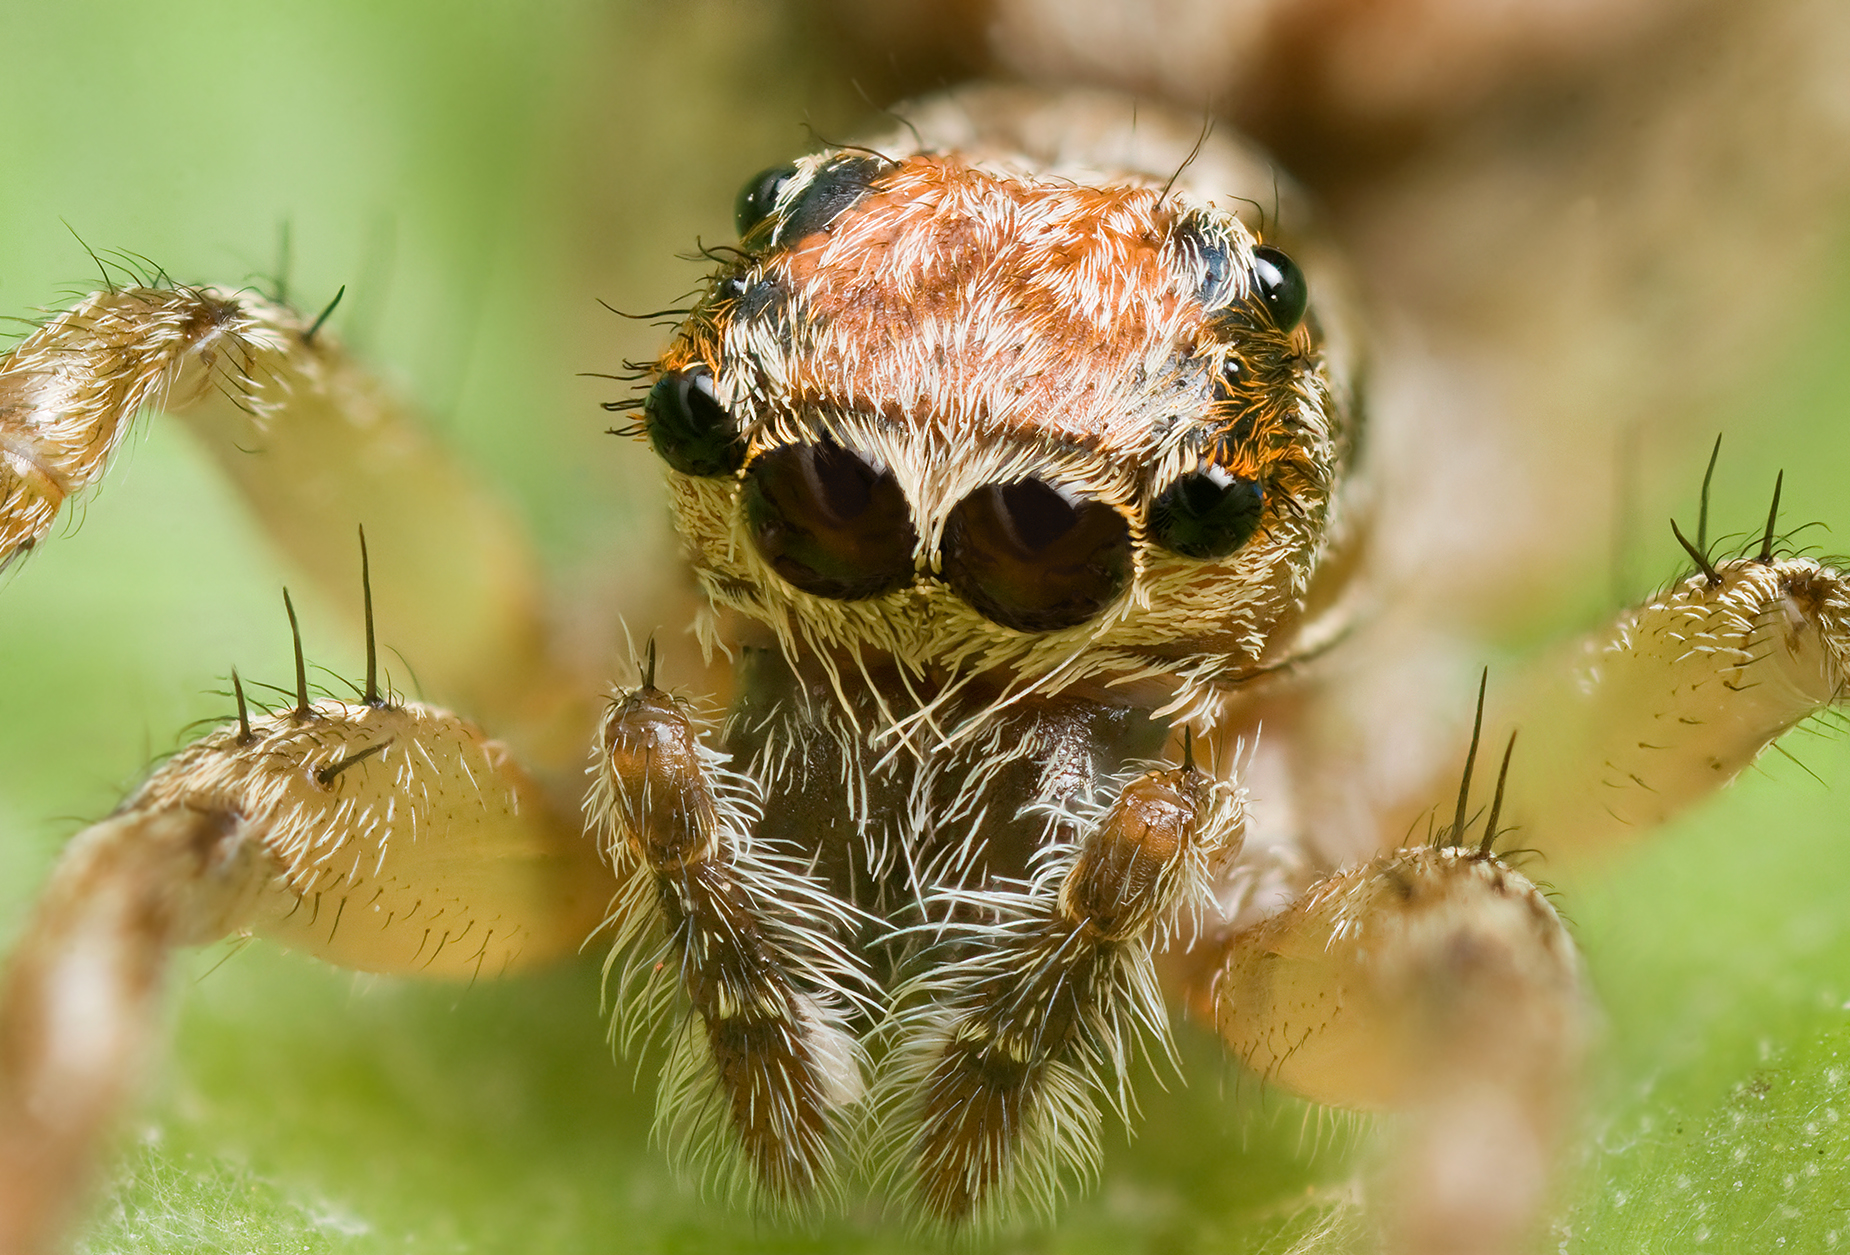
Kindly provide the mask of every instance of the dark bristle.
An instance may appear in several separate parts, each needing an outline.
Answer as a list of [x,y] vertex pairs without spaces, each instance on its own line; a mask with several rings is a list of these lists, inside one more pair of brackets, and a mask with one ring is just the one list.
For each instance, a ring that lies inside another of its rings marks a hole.
[[1700,493],[1697,547],[1706,553],[1708,545],[1708,524],[1711,483],[1722,441],[1722,433],[1718,433],[1705,472]]
[[286,216],[278,225],[278,253],[276,266],[273,275],[273,300],[278,304],[287,304],[293,257],[292,242],[292,223]]
[[1192,725],[1185,725],[1184,732],[1183,757],[1183,769],[1193,771],[1195,767],[1192,740]]
[[1505,792],[1506,782],[1517,734],[1516,730],[1512,730],[1501,764],[1485,833],[1478,848],[1479,857],[1490,857],[1498,834],[1498,825]]
[[377,682],[377,658],[372,591],[370,581],[370,562],[364,526],[360,524],[358,531],[362,562],[362,579],[366,660],[366,674],[363,702],[367,705],[376,707],[382,705]]
[[1721,584],[1720,577],[1704,551],[1691,542],[1680,530],[1675,520],[1670,520],[1673,533],[1678,542],[1697,565],[1711,587]]
[[293,713],[296,719],[307,719],[312,713],[308,695],[305,661],[299,625],[289,593],[286,586],[283,593],[287,615],[290,623],[294,651],[297,703]]
[[304,335],[304,343],[312,344],[317,334],[341,302],[347,286],[343,284],[329,303],[321,312]]
[[650,690],[655,688],[656,667],[657,659],[655,638],[652,634],[648,639],[646,646],[646,658],[643,677],[643,688]]
[[1485,695],[1487,686],[1488,667],[1481,673],[1472,733],[1457,800],[1454,823],[1450,830],[1449,839],[1452,844],[1462,843],[1468,807],[1470,787],[1481,736]]
[[253,739],[253,734],[250,726],[247,701],[239,675],[235,666],[231,669],[231,677],[234,689],[240,732],[237,744],[244,745],[249,744]]
[[1762,564],[1767,564],[1772,561],[1776,526],[1781,495],[1783,487],[1783,468],[1778,474],[1761,547],[1756,560]]
[[388,748],[392,741],[389,739],[344,757],[340,761],[320,768],[316,773],[316,780],[324,786],[328,785],[345,770]]

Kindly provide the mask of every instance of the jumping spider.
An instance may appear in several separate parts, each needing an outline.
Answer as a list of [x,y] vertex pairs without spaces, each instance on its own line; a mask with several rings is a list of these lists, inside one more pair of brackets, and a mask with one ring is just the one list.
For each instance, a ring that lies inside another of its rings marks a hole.
[[[1239,144],[1111,97],[971,89],[905,111],[906,127],[768,172],[740,194],[738,240],[660,358],[645,366],[634,428],[663,460],[689,558],[706,598],[699,644],[733,658],[736,691],[722,720],[655,684],[655,655],[598,710],[561,686],[491,519],[313,319],[249,294],[183,287],[114,288],[49,321],[0,364],[0,563],[39,543],[65,499],[96,479],[138,409],[165,399],[227,452],[255,430],[262,453],[225,462],[280,532],[361,521],[390,480],[400,545],[421,567],[400,581],[399,612],[445,622],[450,655],[417,660],[425,680],[504,741],[440,707],[396,699],[370,670],[354,701],[312,700],[299,662],[293,701],[238,717],[164,763],[118,812],[74,841],[12,960],[0,1016],[0,1156],[8,1242],[29,1249],[59,1224],[144,1051],[166,951],[246,929],[356,969],[477,975],[544,961],[607,929],[619,1041],[666,1034],[660,1125],[670,1153],[758,1205],[796,1214],[871,1184],[919,1219],[956,1228],[1044,1210],[1097,1163],[1100,1109],[1130,1110],[1133,1060],[1169,1050],[1165,986],[1258,1074],[1321,1103],[1407,1110],[1383,1221],[1408,1249],[1511,1249],[1536,1220],[1586,1033],[1580,965],[1552,904],[1497,848],[1506,820],[1541,850],[1595,846],[1725,782],[1780,733],[1841,694],[1849,604],[1838,572],[1765,543],[1698,572],[1621,620],[1591,651],[1498,684],[1459,755],[1438,755],[1394,798],[1340,793],[1345,735],[1358,736],[1340,670],[1370,625],[1369,518],[1342,274],[1263,211],[1276,180]],[[587,837],[506,745],[543,765],[578,728],[595,727]],[[1481,736],[1504,753],[1487,814],[1468,789]],[[1408,843],[1422,813],[1453,792],[1460,756],[1468,764],[1447,823]]]

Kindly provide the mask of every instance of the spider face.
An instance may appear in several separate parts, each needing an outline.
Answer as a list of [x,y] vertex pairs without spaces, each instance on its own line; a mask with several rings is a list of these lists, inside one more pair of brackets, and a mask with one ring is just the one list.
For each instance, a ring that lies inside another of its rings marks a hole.
[[892,157],[836,149],[757,176],[738,197],[739,245],[662,359],[646,408],[645,431],[668,467],[678,522],[710,599],[820,650],[878,649],[908,662],[999,665],[1038,675],[1085,648],[1090,672],[1131,670],[1154,655],[1230,671],[1257,661],[1306,585],[1323,546],[1347,450],[1342,411],[1302,271],[1223,208],[1141,179],[1085,184],[934,151]]

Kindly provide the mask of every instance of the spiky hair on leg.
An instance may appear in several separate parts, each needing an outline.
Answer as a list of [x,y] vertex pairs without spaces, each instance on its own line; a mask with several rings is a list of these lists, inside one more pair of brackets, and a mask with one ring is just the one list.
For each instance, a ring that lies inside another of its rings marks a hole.
[[647,1038],[668,1038],[654,1133],[677,1167],[710,1192],[789,1217],[829,1203],[839,1188],[838,1140],[844,1112],[862,1096],[863,1054],[846,1024],[851,1008],[871,1006],[869,978],[840,939],[858,923],[857,913],[814,882],[796,851],[776,849],[753,835],[763,807],[757,782],[728,768],[729,756],[711,748],[685,706],[649,683],[614,698],[595,746],[587,814],[624,886],[606,922],[616,936],[605,965],[606,999],[615,1005],[610,1038],[621,1051],[635,1050]]
[[1098,1170],[1101,1105],[1109,1105],[1128,1126],[1136,1114],[1130,1078],[1134,1055],[1176,1061],[1152,954],[1209,903],[1215,870],[1238,845],[1241,811],[1238,791],[1195,770],[1192,761],[1180,769],[1139,767],[1107,782],[1103,793],[1048,808],[1048,833],[1028,879],[938,891],[925,902],[936,941],[920,956],[927,969],[901,985],[884,1035],[892,1044],[869,1107],[872,1157],[889,1189],[909,1195],[921,1223],[992,1228],[1017,1217],[1050,1216],[1069,1187],[1083,1185]]

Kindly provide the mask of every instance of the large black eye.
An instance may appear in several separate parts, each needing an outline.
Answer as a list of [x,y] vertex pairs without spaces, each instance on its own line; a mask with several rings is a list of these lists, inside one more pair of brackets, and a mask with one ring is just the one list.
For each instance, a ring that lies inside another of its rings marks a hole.
[[857,600],[879,596],[904,586],[913,579],[916,536],[906,498],[891,472],[872,465],[857,454],[826,440],[812,445],[792,445],[770,451],[754,461],[746,477],[743,497],[746,522],[757,550],[782,578],[805,593],[838,600]]
[[1150,536],[1164,548],[1187,557],[1202,559],[1225,557],[1239,549],[1256,532],[1264,507],[1264,494],[1260,483],[1234,474],[1210,463],[1198,471],[1181,476],[1158,496],[1152,507],[1149,525]]
[[650,442],[658,454],[674,469],[692,476],[711,477],[733,473],[744,463],[745,445],[729,413],[715,400],[712,376],[705,366],[695,366],[665,373],[651,389],[645,402],[645,426]]
[[1307,283],[1301,270],[1284,252],[1263,244],[1253,250],[1253,290],[1275,327],[1284,332],[1294,331],[1304,317],[1308,302]]
[[786,164],[769,168],[759,173],[746,183],[739,193],[735,202],[735,223],[741,238],[748,235],[772,213],[778,195],[784,186],[796,173],[795,166]]
[[946,522],[942,562],[944,578],[973,607],[995,623],[1024,632],[1044,632],[1075,626],[1095,616],[1119,595],[1130,575],[1130,537],[1125,518],[1105,503],[1076,497],[1039,480],[1031,479],[979,488],[954,507]]

